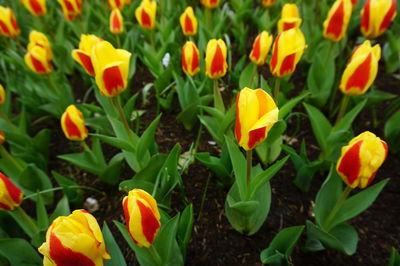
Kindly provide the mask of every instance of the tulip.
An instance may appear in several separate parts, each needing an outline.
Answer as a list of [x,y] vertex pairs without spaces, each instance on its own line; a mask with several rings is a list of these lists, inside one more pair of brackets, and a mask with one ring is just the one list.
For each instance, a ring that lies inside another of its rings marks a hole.
[[369,185],[375,177],[377,171],[386,159],[388,151],[388,147],[387,144],[374,134],[370,132],[366,131],[351,140],[347,146],[342,147],[341,154],[336,167],[338,173],[346,184],[352,188],[358,187],[362,189]]
[[8,37],[14,38],[18,36],[20,32],[20,30],[18,26],[13,12],[11,8],[0,6],[0,35],[2,35]]
[[130,59],[131,55],[128,51],[121,49],[115,49],[110,43],[105,41],[102,41],[95,44],[92,49],[91,53],[91,57],[93,65],[95,72],[95,77],[96,83],[102,95],[109,97],[113,97],[118,95],[126,89],[129,70]]
[[83,141],[88,135],[88,130],[87,130],[82,112],[77,109],[75,105],[69,105],[66,110],[63,114],[61,118],[61,123],[62,129],[66,137],[67,138],[73,141]]
[[24,59],[27,66],[34,72],[38,74],[47,74],[51,73],[52,69],[52,66],[45,48],[38,46],[32,46],[25,55]]
[[126,223],[128,231],[133,241],[140,247],[144,247],[149,248],[153,243],[160,228],[160,214],[158,210],[157,203],[153,197],[145,191],[140,189],[134,189],[129,192],[128,196],[125,196],[123,200],[123,207],[125,218]]
[[363,9],[361,11],[361,26],[360,24],[362,34],[367,38],[375,38],[377,37],[386,31],[396,16],[396,0],[367,0],[364,5]]
[[64,17],[67,21],[72,21],[76,16],[81,14],[82,2],[84,0],[57,0],[61,6]]
[[365,93],[374,81],[377,74],[378,68],[378,62],[381,56],[381,49],[378,43],[375,46],[371,47],[370,41],[367,40],[361,45],[356,48],[353,53],[343,73],[340,84],[340,90],[346,95],[352,96],[356,95],[360,95]]
[[117,9],[122,10],[124,6],[125,2],[124,0],[107,0],[108,5],[111,10]]
[[46,51],[47,56],[49,60],[53,59],[54,56],[51,47],[51,45],[46,35],[40,32],[34,30],[30,32],[29,39],[28,50],[29,50],[35,46],[38,46],[44,48]]
[[262,0],[262,5],[265,7],[270,7],[274,5],[275,0]]
[[182,50],[182,68],[184,72],[191,76],[192,76],[199,72],[200,71],[199,58],[200,56],[199,51],[195,43],[191,41],[187,41],[183,47]]
[[42,16],[46,14],[47,12],[46,4],[46,0],[22,0],[22,3],[24,6],[32,15],[37,16]]
[[4,132],[1,130],[0,131],[0,145],[2,145],[5,141],[6,140]]
[[273,45],[272,52],[272,57],[270,63],[270,70],[273,75],[277,77],[283,77],[289,75],[294,72],[295,68],[301,57],[304,51],[307,47],[304,36],[300,29],[291,29],[286,31],[281,32],[276,38]]
[[75,49],[72,51],[72,55],[73,59],[81,65],[89,75],[93,76],[95,75],[91,57],[91,51],[94,45],[101,41],[102,41],[102,39],[94,35],[88,35],[82,34],[80,39],[79,48],[80,49]]
[[206,76],[212,79],[218,79],[222,77],[226,74],[227,68],[228,66],[226,60],[227,54],[227,50],[225,42],[221,39],[215,40],[217,39],[213,39],[208,42],[207,46],[205,59],[206,67]]
[[145,29],[150,30],[154,29],[156,25],[156,13],[157,5],[156,1],[152,0],[142,0],[141,4],[140,5],[135,11],[135,15],[141,27]]
[[[0,210],[6,210],[10,211],[17,207],[21,204],[23,197],[23,192],[12,182],[7,178],[4,174],[0,173]],[[1,133],[0,135],[0,143],[1,141]]]
[[353,8],[354,7],[357,5],[358,1],[359,0],[351,0]]
[[334,42],[337,42],[343,39],[346,33],[347,29],[350,19],[352,11],[352,5],[350,0],[337,0],[333,5],[329,11],[326,19],[323,24],[324,29],[323,32],[323,36],[328,39]]
[[253,44],[253,47],[249,57],[253,63],[260,66],[261,65],[265,64],[268,53],[272,44],[273,39],[272,35],[269,35],[267,31],[262,31],[256,38]]
[[123,18],[119,9],[115,9],[111,12],[110,19],[110,32],[113,34],[120,34],[124,32],[124,26],[123,22],[124,22]]
[[299,12],[297,7],[296,4],[285,4],[281,12],[281,18],[278,22],[278,31],[281,32],[294,28],[299,28],[301,24],[302,20],[299,16]]
[[198,22],[196,18],[192,7],[190,6],[186,8],[184,12],[180,17],[180,22],[183,33],[186,36],[192,36],[196,34],[197,32]]
[[0,84],[0,105],[4,104],[6,99],[5,91],[4,87]]
[[246,150],[250,150],[254,148],[266,139],[268,132],[277,121],[279,111],[274,101],[268,93],[261,89],[252,90],[246,87],[239,92],[236,99],[236,112],[235,135],[236,139],[240,146]]
[[211,9],[216,8],[219,4],[219,0],[201,0],[201,2],[206,8]]
[[64,265],[84,265],[103,266],[103,260],[107,260],[111,258],[106,248],[102,233],[94,216],[85,210],[75,210],[70,216],[60,216],[54,220],[47,230],[46,237],[46,241],[38,249],[40,253],[44,255],[43,265],[55,265],[59,266]]

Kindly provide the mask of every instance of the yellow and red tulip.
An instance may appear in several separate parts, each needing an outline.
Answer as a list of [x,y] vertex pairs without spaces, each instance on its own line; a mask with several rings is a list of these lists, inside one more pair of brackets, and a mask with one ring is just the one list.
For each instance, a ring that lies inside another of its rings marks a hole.
[[4,87],[0,84],[0,105],[4,104],[6,99],[5,91]]
[[340,90],[346,95],[352,96],[364,94],[368,89],[371,85],[375,79],[378,71],[378,62],[381,56],[381,49],[378,43],[375,46],[371,47],[370,41],[367,40],[361,45],[356,48],[353,53],[343,73],[340,84]]
[[142,27],[145,29],[150,30],[154,29],[156,25],[156,14],[157,4],[155,0],[142,0],[142,1],[139,7],[135,10],[135,14],[136,18],[140,25]]
[[107,0],[108,5],[111,10],[117,9],[122,10],[126,1],[124,0]]
[[363,35],[367,38],[371,39],[377,37],[386,31],[396,16],[396,0],[367,0],[364,5],[363,9],[361,11],[361,31]]
[[38,74],[47,74],[51,73],[52,69],[52,66],[45,48],[38,46],[32,46],[25,55],[24,59],[27,66],[34,72]]
[[225,75],[228,67],[226,60],[227,54],[227,48],[225,42],[221,39],[215,40],[217,39],[212,39],[207,44],[205,61],[206,65],[206,76],[212,79],[219,79]]
[[253,90],[246,87],[239,92],[236,99],[236,113],[235,134],[238,144],[246,150],[250,150],[254,148],[266,139],[268,132],[277,121],[279,111],[272,97],[262,89]]
[[267,57],[269,51],[271,47],[273,39],[272,35],[268,34],[268,32],[266,31],[262,31],[256,38],[253,44],[253,47],[249,57],[253,63],[260,66],[261,65],[265,64]]
[[201,2],[206,8],[211,9],[216,8],[219,4],[219,0],[201,0]]
[[42,16],[46,14],[47,13],[46,0],[22,0],[22,3],[25,7],[32,15],[37,16]]
[[46,50],[47,56],[49,60],[52,60],[54,56],[52,50],[51,45],[46,35],[40,32],[34,30],[30,32],[29,39],[28,50],[29,50],[35,46],[38,46],[43,48]]
[[186,36],[192,36],[196,34],[197,32],[198,22],[196,18],[192,7],[190,6],[186,8],[184,12],[180,17],[180,22],[183,33]]
[[1,130],[0,131],[0,145],[2,145],[5,141],[6,140],[4,132]]
[[118,95],[126,89],[129,70],[130,61],[131,53],[125,50],[121,49],[115,49],[110,42],[102,41],[95,44],[92,49],[91,53],[91,57],[93,65],[95,72],[95,77],[96,83],[102,95],[109,97],[113,97]]
[[96,44],[101,41],[103,41],[102,39],[94,35],[88,35],[82,34],[80,39],[79,48],[80,49],[75,49],[72,51],[72,55],[73,59],[81,65],[89,75],[93,76],[95,75],[94,68],[92,62],[91,55],[91,51],[95,44]]
[[323,35],[325,38],[335,42],[342,40],[345,36],[350,19],[352,11],[352,4],[350,0],[337,0],[333,5],[329,11],[326,19],[323,24],[324,29],[323,30]]
[[[23,197],[23,192],[12,182],[7,178],[4,174],[0,173],[0,210],[6,210],[10,211],[17,207],[21,204]],[[1,135],[0,137],[0,143],[1,141]]]
[[109,20],[110,26],[110,32],[113,34],[120,34],[124,32],[124,20],[119,9],[115,9],[111,12],[110,17],[110,22]]
[[73,20],[76,16],[81,14],[82,2],[84,0],[57,0],[61,6],[63,14],[65,19],[69,21]]
[[281,17],[279,21],[278,22],[278,31],[281,32],[294,28],[299,28],[301,24],[302,20],[299,16],[299,12],[297,7],[296,4],[285,4],[282,9],[281,13]]
[[15,16],[11,8],[7,7],[0,6],[0,35],[2,35],[8,37],[14,38],[18,36],[20,32],[19,26],[18,26],[16,21]]
[[200,63],[199,65],[200,58],[200,54],[198,49],[195,43],[191,41],[187,41],[183,47],[182,50],[182,68],[184,72],[191,76],[192,76],[199,72],[200,70]]
[[261,0],[264,7],[270,7],[274,5],[275,0]]
[[156,200],[149,194],[145,191],[140,189],[134,189],[129,192],[128,196],[125,196],[123,200],[123,207],[125,218],[126,223],[128,231],[133,241],[140,247],[150,247],[154,241],[158,232],[160,228],[160,213],[159,213]]
[[277,77],[283,77],[293,73],[304,51],[307,47],[304,36],[300,29],[296,28],[281,32],[276,38],[273,45],[272,52],[272,57],[270,63],[270,70],[273,75]]
[[61,118],[61,126],[64,133],[66,137],[67,138],[73,141],[81,141],[85,140],[88,135],[88,130],[87,130],[82,112],[74,105],[69,105],[63,114]]
[[75,210],[70,216],[61,216],[55,219],[49,227],[46,234],[46,241],[38,249],[40,253],[44,255],[43,261],[43,265],[55,265],[59,266],[64,265],[89,265],[98,266],[103,265],[103,260],[112,259],[106,249],[106,248],[102,233],[94,216],[85,210]]
[[338,161],[336,168],[338,173],[346,184],[352,188],[358,187],[360,188],[364,188],[369,185],[374,178],[379,168],[387,158],[388,148],[387,144],[374,134],[370,132],[366,131],[351,140],[347,146],[342,147],[341,156]]

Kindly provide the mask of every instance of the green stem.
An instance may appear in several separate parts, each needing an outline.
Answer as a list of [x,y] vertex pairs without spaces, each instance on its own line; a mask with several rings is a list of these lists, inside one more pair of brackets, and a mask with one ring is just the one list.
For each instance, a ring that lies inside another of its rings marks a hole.
[[19,162],[17,162],[13,156],[5,149],[3,145],[0,145],[0,155],[1,153],[2,157],[4,157],[8,158],[8,160],[12,162],[21,173],[24,169],[23,166],[20,165]]
[[213,82],[214,100],[214,104],[215,108],[216,108],[222,112],[225,113],[225,109],[223,101],[220,90],[219,91],[218,85],[218,81],[216,78]]
[[336,126],[339,123],[345,113],[349,102],[350,96],[346,95],[345,94],[342,100],[340,108],[335,124]]
[[[257,78],[256,83],[254,87],[254,88],[253,87],[253,83],[256,76],[257,75],[258,67],[257,65],[253,64],[254,66],[251,77],[249,87],[252,89],[255,89],[257,88],[258,84],[258,80]],[[239,88],[242,89],[244,88]]]
[[247,189],[249,188],[251,180],[252,163],[252,150],[247,150],[246,153],[247,169],[246,175]]
[[111,102],[111,104],[115,109],[119,115],[120,119],[124,126],[127,134],[131,141],[134,142],[134,138],[130,129],[128,122],[126,118],[125,113],[121,105],[119,95],[115,96],[117,97],[113,97],[109,98]]
[[155,45],[154,30],[150,30],[149,33],[150,43],[152,50],[156,53]]
[[21,216],[27,223],[35,233],[39,233],[40,231],[36,224],[35,224],[30,216],[19,206],[15,208],[20,214]]
[[52,78],[52,73],[51,73],[47,75],[50,86],[53,88],[56,93],[56,94],[61,95],[61,92],[59,88],[54,81],[53,76]]
[[86,151],[91,153],[92,152],[90,148],[84,140],[80,142],[82,143],[81,144],[84,150],[86,150]]
[[0,118],[4,119],[9,126],[14,130],[17,130],[17,128],[11,121],[4,113],[0,108]]
[[160,256],[158,252],[155,248],[154,245],[151,245],[148,249],[149,251],[152,255],[155,260],[157,265],[162,265],[162,261]]
[[325,224],[324,229],[328,232],[329,232],[333,219],[342,206],[344,202],[352,190],[352,188],[348,186],[346,186],[346,188],[342,193],[334,206],[327,219]]
[[331,56],[333,51],[334,43],[335,42],[329,41],[328,51],[327,54],[326,58],[324,62],[327,62]]
[[277,104],[280,91],[280,82],[281,84],[280,80],[281,81],[279,77],[276,77],[275,79],[275,83],[273,95],[273,98],[276,103]]
[[105,193],[101,191],[91,187],[85,186],[84,186],[77,185],[73,186],[57,187],[49,189],[40,191],[36,193],[31,194],[24,197],[24,200],[35,197],[36,196],[40,194],[43,194],[55,191],[57,191],[65,189],[75,189],[73,188],[79,189],[83,189],[96,192],[100,194],[105,195]]
[[122,48],[120,38],[118,34],[115,34],[116,39],[118,48]]
[[211,29],[212,23],[212,13],[211,9],[207,8],[205,8],[205,15],[206,23],[205,23],[210,34],[212,33],[212,27]]
[[204,206],[205,201],[208,189],[210,179],[211,175],[209,173],[206,183],[205,188],[203,192],[201,203],[198,216],[197,219],[197,221],[201,221],[200,220]]
[[195,154],[197,152],[198,148],[202,133],[203,125],[201,122],[199,128],[195,142],[193,154]]

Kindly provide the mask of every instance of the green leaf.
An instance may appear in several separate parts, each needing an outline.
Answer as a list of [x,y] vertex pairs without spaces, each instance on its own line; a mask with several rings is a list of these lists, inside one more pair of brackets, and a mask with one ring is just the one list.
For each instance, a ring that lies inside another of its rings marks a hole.
[[223,179],[228,179],[230,178],[230,174],[226,168],[226,166],[221,162],[220,158],[215,157],[210,155],[210,153],[206,152],[200,152],[202,153],[197,153],[194,155],[196,159],[197,160],[204,165],[214,172],[217,176],[218,178]]
[[84,170],[96,175],[100,175],[104,169],[105,165],[99,164],[94,154],[95,153],[85,151],[82,153],[78,153],[68,154],[58,155],[57,157],[70,163]]
[[47,212],[45,207],[43,199],[40,193],[38,193],[37,196],[36,204],[36,208],[37,224],[40,230],[45,230],[48,228],[49,224]]
[[285,118],[288,114],[292,112],[292,109],[306,97],[309,96],[309,93],[304,93],[292,99],[291,99],[284,104],[279,110],[279,119],[281,119]]
[[246,160],[239,148],[233,141],[230,137],[225,137],[225,139],[229,152],[233,168],[235,175],[235,179],[238,187],[238,191],[240,196],[240,199],[245,200],[246,193],[247,189],[246,176]]
[[363,109],[366,103],[366,100],[364,100],[356,105],[356,106],[343,117],[338,124],[334,126],[333,131],[337,131],[342,130],[347,131],[352,128],[351,127],[354,120],[362,109]]
[[[20,175],[18,178],[18,182],[23,188],[26,195],[39,191],[50,189],[53,188],[49,178],[42,170],[38,168],[33,164],[29,164]],[[42,194],[45,204],[51,204],[53,200],[54,192],[48,192]]]
[[194,215],[193,208],[192,204],[188,204],[180,216],[179,221],[177,232],[177,240],[181,250],[181,252],[184,258],[186,257],[186,250],[190,241],[192,233],[194,220]]
[[162,259],[164,264],[169,265],[183,265],[183,257],[176,240],[176,237],[179,219],[179,215],[175,216],[162,225],[160,231],[155,240],[154,246],[159,253]]
[[89,134],[92,136],[98,138],[102,141],[114,147],[132,152],[136,152],[135,151],[134,145],[129,142],[119,138],[113,137],[108,136],[99,134]]
[[249,63],[243,70],[241,73],[239,81],[239,89],[243,89],[243,88],[247,87],[251,89],[255,89],[257,88],[258,74],[258,66],[253,63]]
[[83,200],[83,191],[77,188],[69,188],[72,186],[78,186],[78,184],[72,180],[61,175],[54,171],[51,172],[51,173],[59,185],[63,187],[63,191],[68,198],[69,202],[74,203],[81,203]]
[[138,157],[142,164],[142,166],[146,166],[145,162],[150,158],[146,158],[146,156],[145,156],[148,152],[149,147],[154,143],[154,139],[155,131],[157,127],[161,117],[160,113],[147,128],[142,135],[139,140],[137,146],[136,156]]
[[124,158],[123,153],[118,153],[111,159],[108,165],[101,174],[99,178],[99,182],[100,181],[113,185],[117,183],[119,181],[122,164],[124,160]]
[[400,118],[400,111],[397,111],[386,123],[384,127],[384,132],[385,140],[387,141],[391,151],[396,152],[400,151],[400,122],[399,124]]
[[108,226],[106,222],[104,222],[102,230],[103,235],[107,250],[111,256],[111,260],[105,260],[104,263],[105,266],[125,266],[127,265],[123,255]]
[[311,105],[307,104],[304,103],[304,105],[308,114],[314,134],[315,137],[319,145],[324,152],[327,148],[327,142],[326,138],[327,138],[332,130],[332,126],[326,118],[318,109]]
[[389,261],[388,266],[399,266],[400,264],[400,256],[398,252],[395,248],[392,248]]
[[4,257],[9,261],[11,265],[25,266],[42,265],[43,263],[41,258],[38,254],[32,247],[25,239],[13,238],[7,239],[0,239],[0,254]]
[[58,203],[53,213],[50,217],[49,219],[49,223],[53,222],[54,220],[55,219],[60,216],[66,216],[70,215],[71,211],[70,210],[68,199],[65,195]]

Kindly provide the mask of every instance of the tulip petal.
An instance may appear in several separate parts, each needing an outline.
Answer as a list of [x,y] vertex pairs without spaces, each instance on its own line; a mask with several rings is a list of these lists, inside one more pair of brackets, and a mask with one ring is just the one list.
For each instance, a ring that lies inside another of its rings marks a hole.
[[344,20],[344,15],[345,17],[344,11],[345,13],[344,6],[344,2],[342,1],[338,7],[335,11],[335,12],[331,17],[329,24],[326,31],[327,33],[333,35],[336,39],[340,37],[343,28]]
[[94,73],[94,68],[92,63],[90,55],[86,53],[81,50],[74,50],[72,53],[73,58],[82,65],[82,66],[89,75],[94,76],[95,72]]
[[358,179],[359,174],[361,170],[361,166],[360,153],[361,145],[364,141],[360,140],[349,148],[341,158],[337,168],[338,173],[344,177],[348,185],[354,188],[358,185],[358,184],[354,182]]
[[392,0],[392,2],[390,8],[386,14],[379,28],[379,31],[383,31],[387,29],[392,21],[395,15],[396,11],[396,0]]
[[372,56],[370,53],[363,62],[357,67],[353,73],[349,78],[346,85],[346,90],[349,90],[353,88],[358,88],[361,90],[366,87],[368,82],[370,79],[370,72]]
[[104,68],[103,72],[102,73],[102,78],[104,86],[108,94],[109,95],[113,95],[118,94],[118,93],[121,89],[125,88],[125,84],[119,67],[119,63],[117,62],[110,66]]
[[13,183],[6,177],[2,174],[0,172],[0,178],[1,180],[4,184],[7,191],[7,192],[15,204],[16,203],[18,206],[20,202],[21,203],[23,195],[22,191]]
[[141,214],[142,220],[142,225],[143,233],[149,243],[153,242],[158,230],[159,230],[160,224],[158,220],[155,216],[151,208],[148,207],[144,205],[141,201],[142,200],[137,200],[137,204]]

